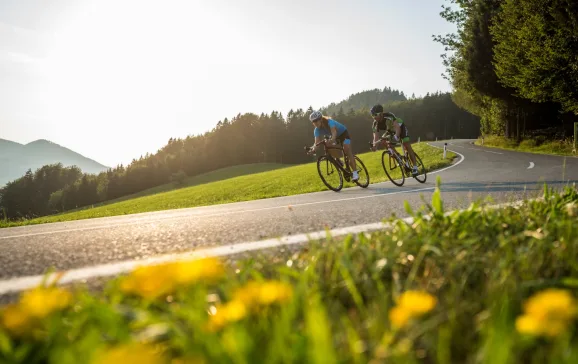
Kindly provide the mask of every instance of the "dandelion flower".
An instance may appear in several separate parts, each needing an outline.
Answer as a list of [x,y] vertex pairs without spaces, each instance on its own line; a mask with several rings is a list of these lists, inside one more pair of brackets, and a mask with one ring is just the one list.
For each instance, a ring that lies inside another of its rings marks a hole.
[[416,291],[405,291],[400,297],[398,302],[398,306],[400,306],[412,313],[414,315],[419,315],[424,314],[432,310],[435,306],[437,302],[436,298],[426,292]]
[[166,359],[161,355],[151,346],[143,344],[127,344],[109,349],[104,352],[97,355],[92,364],[126,364],[130,363],[147,364],[163,364],[167,363]]

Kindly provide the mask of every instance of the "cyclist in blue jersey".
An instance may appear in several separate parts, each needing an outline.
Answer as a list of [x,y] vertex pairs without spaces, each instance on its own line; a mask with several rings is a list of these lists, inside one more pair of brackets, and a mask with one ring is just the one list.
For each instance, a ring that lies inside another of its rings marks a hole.
[[[359,177],[351,147],[351,140],[347,128],[342,124],[326,116],[322,115],[322,113],[318,111],[313,111],[310,116],[310,120],[315,127],[314,131],[315,143],[319,143],[322,139],[323,135],[330,135],[331,137],[330,141],[334,145],[339,141],[343,146],[343,150],[348,156],[352,172],[352,181],[358,181]],[[331,150],[332,155],[336,158],[341,157],[336,153],[340,152],[337,150]],[[313,145],[310,149],[311,150],[315,149]]]

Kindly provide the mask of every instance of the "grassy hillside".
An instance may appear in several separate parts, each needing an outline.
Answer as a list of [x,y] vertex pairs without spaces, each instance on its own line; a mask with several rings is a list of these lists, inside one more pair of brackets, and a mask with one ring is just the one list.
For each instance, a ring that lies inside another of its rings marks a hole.
[[[237,177],[154,194],[135,198],[92,208],[88,208],[78,211],[17,222],[0,222],[0,227],[74,220],[182,208],[244,201],[322,191],[327,189],[318,176],[316,162]],[[437,169],[449,165],[456,155],[450,152],[445,160],[442,158],[443,150],[422,143],[412,145],[414,149],[421,157],[423,162],[429,170]],[[380,182],[388,180],[381,166],[381,152],[370,152],[358,155],[369,171],[371,183]],[[347,186],[356,186],[351,183]]]
[[185,178],[181,184],[173,182],[158,186],[133,194],[125,196],[96,205],[93,207],[108,205],[118,202],[134,199],[140,197],[147,196],[193,186],[220,181],[232,178],[279,169],[291,167],[291,165],[271,163],[259,163],[253,164],[239,165],[225,168],[199,175]]

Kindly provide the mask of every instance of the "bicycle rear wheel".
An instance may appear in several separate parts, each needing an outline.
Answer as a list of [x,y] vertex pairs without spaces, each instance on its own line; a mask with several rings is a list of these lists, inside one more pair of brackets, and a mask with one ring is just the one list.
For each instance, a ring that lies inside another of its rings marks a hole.
[[336,192],[338,192],[342,189],[343,185],[343,177],[340,169],[336,166],[334,161],[327,156],[319,156],[317,163],[317,167],[319,175],[325,185],[330,189]]
[[[418,175],[413,176],[417,181],[421,183],[425,183],[427,179],[427,176],[426,169],[420,157],[414,152],[418,168]],[[411,160],[410,158],[410,162],[411,164]]]
[[[398,160],[394,157],[386,150],[382,155],[382,165],[385,172],[387,176],[392,183],[397,186],[402,186],[405,181],[405,176],[402,170],[403,167],[399,164]],[[400,172],[401,178],[401,182],[394,180],[394,174],[396,169]]]
[[358,171],[359,179],[355,182],[358,186],[363,188],[367,188],[370,182],[369,174],[365,166],[361,160],[356,156],[355,155],[356,166]]

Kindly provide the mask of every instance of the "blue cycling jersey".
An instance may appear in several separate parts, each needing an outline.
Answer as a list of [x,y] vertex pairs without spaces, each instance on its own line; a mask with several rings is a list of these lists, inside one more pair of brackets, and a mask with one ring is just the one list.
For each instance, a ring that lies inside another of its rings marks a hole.
[[[336,127],[337,131],[337,136],[339,136],[344,133],[347,129],[344,125],[332,119],[329,119],[328,122],[330,128]],[[316,137],[320,137],[323,135],[331,135],[331,131],[324,128],[323,129],[322,127],[323,131],[316,127],[314,130],[314,136]]]

